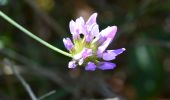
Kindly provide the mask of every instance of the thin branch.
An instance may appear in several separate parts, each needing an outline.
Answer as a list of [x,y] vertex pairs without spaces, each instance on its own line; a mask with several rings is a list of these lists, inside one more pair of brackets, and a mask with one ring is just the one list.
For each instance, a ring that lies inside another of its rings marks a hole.
[[7,58],[6,60],[5,58],[4,63],[9,66],[12,70],[14,74],[21,83],[29,95],[32,100],[38,100],[34,93],[33,92],[29,85],[24,79],[18,72],[13,64],[11,64],[11,63]]
[[111,98],[99,99],[91,99],[89,98],[90,99],[87,98],[81,100],[85,100],[121,100],[121,99],[114,97],[116,98]]
[[12,19],[6,15],[6,14],[1,11],[0,12],[0,16],[5,20],[20,30],[27,35],[40,43],[53,50],[59,53],[72,58],[71,54],[68,53],[52,45],[38,37],[31,32],[27,30],[27,29],[20,25]]
[[47,93],[40,97],[39,98],[38,100],[43,100],[43,99],[52,95],[57,92],[54,90],[52,91],[51,91]]
[[[55,70],[55,72],[49,69],[49,65],[47,69],[47,66],[44,66],[37,64],[39,63],[32,61],[34,60],[29,59],[26,57],[22,55],[21,55],[14,51],[10,49],[5,48],[1,50],[0,49],[0,54],[4,55],[9,58],[12,59],[14,59],[19,62],[25,65],[25,67],[20,67],[23,68],[27,70],[32,70],[28,72],[30,72],[42,77],[43,76],[48,78],[54,82],[55,84],[59,85],[64,89],[67,91],[70,91],[68,92],[72,93],[72,90],[75,88],[70,89],[72,86],[71,87],[69,83],[68,85],[68,81],[71,82],[68,80],[71,80],[71,78],[67,76],[68,75],[58,72],[60,71]],[[65,78],[66,77],[68,78]]]

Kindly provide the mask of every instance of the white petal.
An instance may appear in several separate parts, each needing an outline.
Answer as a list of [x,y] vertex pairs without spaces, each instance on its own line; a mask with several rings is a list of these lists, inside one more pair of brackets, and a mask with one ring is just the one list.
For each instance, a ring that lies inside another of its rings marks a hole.
[[72,19],[69,24],[69,26],[71,34],[75,34],[75,30],[76,24]]
[[99,33],[104,37],[113,38],[114,38],[115,35],[117,31],[117,26],[114,26],[110,27],[110,26],[106,28]]
[[85,23],[88,25],[93,25],[91,24],[96,23],[97,13],[93,13],[89,18],[87,22]]

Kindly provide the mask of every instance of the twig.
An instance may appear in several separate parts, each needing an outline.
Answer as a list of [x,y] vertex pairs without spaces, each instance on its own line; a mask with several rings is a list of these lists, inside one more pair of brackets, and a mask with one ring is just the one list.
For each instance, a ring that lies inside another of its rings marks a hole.
[[17,28],[24,33],[33,39],[47,47],[59,53],[72,58],[71,54],[68,53],[54,46],[43,40],[37,36],[35,35],[31,32],[16,22],[7,15],[1,11],[0,12],[0,17],[1,17],[12,25]]
[[[69,77],[65,74],[60,73],[59,71],[55,70],[55,72],[54,72],[48,68],[47,70],[47,66],[45,66],[39,65],[39,64],[24,56],[19,54],[16,52],[10,49],[5,48],[0,50],[0,54],[4,55],[9,58],[12,59],[14,59],[19,62],[27,66],[23,67],[20,67],[25,69],[28,70],[32,70],[28,72],[30,72],[42,77],[43,76],[51,80],[56,84],[61,86],[61,87],[67,91],[70,91],[68,92],[72,93],[72,90],[75,88],[71,88],[70,84],[67,84],[70,79],[71,81],[70,77]],[[65,78],[66,77],[68,78]]]
[[52,91],[51,91],[47,93],[40,97],[39,98],[38,100],[41,100],[54,94],[55,93],[57,92],[54,90]]
[[10,61],[7,59],[5,59],[4,62],[6,64],[11,68],[14,74],[21,83],[28,93],[31,99],[34,100],[38,100],[34,93],[33,92],[29,85],[20,74],[19,74],[14,65],[12,65]]
[[89,99],[87,98],[81,100],[121,100],[121,99],[114,97],[116,98],[111,98],[99,99]]

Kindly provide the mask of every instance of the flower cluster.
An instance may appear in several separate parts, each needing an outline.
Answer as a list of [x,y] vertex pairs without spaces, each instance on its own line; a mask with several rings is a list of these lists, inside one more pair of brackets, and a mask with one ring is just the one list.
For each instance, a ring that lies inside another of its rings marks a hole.
[[[97,69],[96,68],[103,70],[106,70],[113,69],[117,66],[113,63],[107,61],[113,60],[117,57],[116,56],[120,54],[124,51],[125,51],[125,48],[118,49],[114,50],[106,50],[106,49],[113,39],[117,31],[117,27],[115,26],[110,26],[106,28],[100,32],[98,24],[96,23],[97,13],[93,13],[87,21],[85,22],[83,18],[81,17],[80,17],[74,21],[72,19],[69,24],[70,31],[72,35],[72,40],[69,38],[64,38],[63,41],[66,48],[72,55],[73,56],[73,60],[69,62],[68,67],[71,68],[75,68],[78,66],[85,66],[85,70],[93,71]],[[73,39],[73,43],[72,41]]]

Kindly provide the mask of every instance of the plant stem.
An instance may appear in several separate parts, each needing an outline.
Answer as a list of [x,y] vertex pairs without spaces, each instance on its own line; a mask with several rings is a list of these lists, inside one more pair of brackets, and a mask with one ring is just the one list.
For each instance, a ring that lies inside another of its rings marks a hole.
[[39,100],[43,100],[43,99],[52,95],[57,92],[54,90],[52,91],[51,91],[45,94],[38,99]]
[[46,42],[32,33],[26,29],[22,26],[20,25],[5,14],[1,11],[0,12],[0,16],[14,26],[29,36],[42,44],[55,51],[64,55],[72,58],[71,54],[68,53],[60,49],[59,49],[56,47]]
[[7,59],[5,59],[4,62],[4,64],[8,65],[11,69],[12,69],[13,73],[21,83],[28,93],[31,99],[34,100],[38,100],[36,96],[33,92],[30,86],[29,85],[19,73],[15,67],[16,66],[11,63],[13,62],[11,62]]

